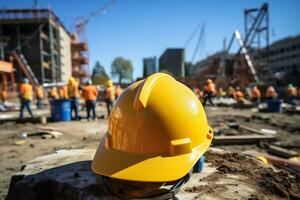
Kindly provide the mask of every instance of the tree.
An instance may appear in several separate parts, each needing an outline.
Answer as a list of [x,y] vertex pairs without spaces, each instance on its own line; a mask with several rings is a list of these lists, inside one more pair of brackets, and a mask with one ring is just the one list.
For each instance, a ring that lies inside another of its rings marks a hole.
[[100,84],[105,84],[106,82],[109,78],[109,77],[106,72],[104,68],[100,63],[99,61],[96,61],[95,65],[92,72],[92,78],[93,84],[99,85]]
[[119,85],[123,80],[132,81],[133,69],[132,63],[130,60],[122,58],[123,57],[116,57],[112,63],[111,69],[111,73],[112,77],[117,77],[118,79],[118,80]]

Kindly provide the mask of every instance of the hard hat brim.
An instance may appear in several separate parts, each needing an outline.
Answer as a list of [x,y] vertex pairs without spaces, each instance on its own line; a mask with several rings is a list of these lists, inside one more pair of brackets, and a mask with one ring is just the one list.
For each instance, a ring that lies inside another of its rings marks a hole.
[[181,178],[187,174],[195,164],[208,148],[210,144],[212,139],[207,139],[200,145],[194,148],[191,153],[184,154],[175,156],[165,155],[167,156],[158,155],[130,153],[121,151],[115,149],[107,148],[105,144],[105,140],[103,139],[98,148],[92,163],[92,171],[97,174],[109,177],[118,179],[131,181],[150,182],[168,182],[177,180]]

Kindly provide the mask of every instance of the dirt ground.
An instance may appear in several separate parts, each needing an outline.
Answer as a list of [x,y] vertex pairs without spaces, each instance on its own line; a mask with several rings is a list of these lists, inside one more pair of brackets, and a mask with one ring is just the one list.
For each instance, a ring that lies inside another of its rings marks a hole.
[[[107,119],[99,119],[95,121],[88,121],[84,119],[81,121],[55,123],[48,123],[47,126],[56,128],[63,133],[63,136],[53,139],[43,139],[39,136],[24,138],[25,144],[16,145],[15,142],[21,140],[20,134],[24,132],[28,133],[36,131],[42,126],[41,124],[23,123],[8,122],[0,124],[0,169],[1,173],[0,184],[0,199],[5,199],[8,189],[11,176],[19,171],[25,163],[39,156],[55,152],[60,149],[74,149],[86,147],[96,148],[101,138],[107,132]],[[277,135],[281,144],[293,150],[300,152],[300,115],[275,114],[265,113],[257,113],[247,110],[228,108],[222,108],[220,107],[216,109],[206,108],[209,123],[213,128],[224,127],[227,121],[235,121],[242,125],[246,125],[252,128],[267,128],[277,130]],[[238,145],[216,146],[219,148],[238,152],[246,150],[259,149],[262,147],[259,145]],[[294,189],[282,192],[282,198],[287,199],[290,197],[298,197]],[[266,187],[270,186],[269,190],[271,189],[271,185],[258,180],[257,184]],[[239,134],[239,130],[229,129],[231,130],[224,130],[233,134]],[[106,110],[102,106],[98,112],[99,115],[104,115]],[[224,166],[224,174],[227,170],[231,171],[234,169]],[[258,194],[254,194],[253,199],[260,199]],[[216,162],[220,162],[220,158],[213,160]],[[234,162],[243,162],[236,158]],[[273,173],[266,180],[272,179]],[[299,184],[295,183],[286,183],[289,184],[295,184],[299,188]],[[270,175],[268,174],[261,174],[261,177]],[[277,182],[285,181],[279,178]],[[85,117],[85,112],[81,114]],[[255,181],[255,177],[250,181]],[[210,161],[213,158],[209,157]],[[280,176],[283,178],[285,175]]]

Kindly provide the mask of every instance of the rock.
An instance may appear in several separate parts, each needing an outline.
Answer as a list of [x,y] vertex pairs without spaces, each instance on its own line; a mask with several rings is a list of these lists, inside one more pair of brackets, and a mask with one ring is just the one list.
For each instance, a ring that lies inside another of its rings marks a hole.
[[[251,199],[254,193],[263,199],[273,199],[274,195],[278,195],[278,199],[298,197],[299,191],[296,186],[300,181],[283,172],[276,172],[271,168],[266,167],[257,160],[243,154],[224,151],[219,149],[212,148],[205,154],[207,162],[203,172],[192,174],[189,181],[184,184],[176,196],[179,200],[192,199],[224,199],[224,197],[231,199]],[[8,194],[6,200],[50,200],[73,199],[80,200],[84,199],[91,200],[95,199],[114,200],[121,200],[109,192],[105,186],[102,178],[91,171],[91,164],[95,151],[94,149],[79,149],[75,150],[61,150],[56,153],[39,157],[27,163],[23,170],[12,177]],[[276,184],[277,189],[274,193],[270,193],[270,188]],[[289,182],[290,187],[285,189],[282,184]],[[261,181],[265,181],[263,185]]]

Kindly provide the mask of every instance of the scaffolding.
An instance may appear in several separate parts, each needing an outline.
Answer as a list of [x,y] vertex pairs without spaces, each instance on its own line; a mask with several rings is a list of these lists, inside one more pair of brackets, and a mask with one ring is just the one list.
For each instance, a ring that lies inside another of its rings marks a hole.
[[[61,82],[61,54],[60,48],[62,48],[60,42],[60,29],[61,27],[67,32],[63,25],[55,14],[49,9],[4,9],[0,11],[0,60],[8,60],[11,56],[13,52],[17,52],[18,56],[22,55],[28,66],[40,84],[47,83]],[[19,80],[26,76],[21,69],[20,63],[17,60],[15,55],[13,60],[14,66],[19,66],[16,68],[15,75],[16,79]]]

